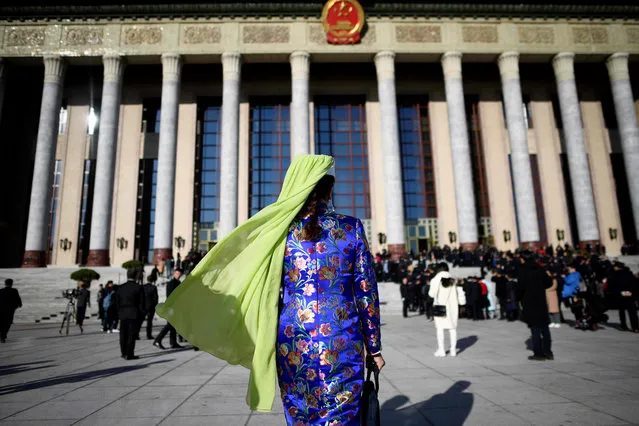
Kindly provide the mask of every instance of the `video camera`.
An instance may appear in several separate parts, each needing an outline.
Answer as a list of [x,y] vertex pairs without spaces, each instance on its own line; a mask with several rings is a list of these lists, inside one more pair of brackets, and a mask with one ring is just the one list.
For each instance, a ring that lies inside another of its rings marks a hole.
[[74,299],[78,297],[79,291],[78,289],[66,289],[61,291],[63,297],[70,300]]

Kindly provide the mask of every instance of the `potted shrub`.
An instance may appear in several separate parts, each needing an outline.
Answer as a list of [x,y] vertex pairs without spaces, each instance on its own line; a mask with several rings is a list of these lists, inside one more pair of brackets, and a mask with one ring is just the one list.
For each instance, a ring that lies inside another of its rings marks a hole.
[[79,284],[85,284],[89,286],[92,280],[97,280],[101,277],[95,270],[83,268],[73,272],[70,276],[71,279],[79,282]]
[[128,261],[127,261],[122,264],[122,268],[127,269],[125,270],[136,268],[143,268],[144,264],[143,262],[136,260],[130,260]]

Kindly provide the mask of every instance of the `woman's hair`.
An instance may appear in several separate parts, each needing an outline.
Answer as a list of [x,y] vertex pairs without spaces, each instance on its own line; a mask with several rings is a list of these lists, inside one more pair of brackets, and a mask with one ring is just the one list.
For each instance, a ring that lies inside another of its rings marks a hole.
[[304,217],[311,216],[310,220],[304,227],[301,234],[302,240],[313,241],[319,239],[322,234],[322,229],[318,222],[318,216],[321,205],[321,201],[325,201],[329,199],[335,180],[334,176],[330,175],[324,175],[317,184],[309,196],[301,210],[299,216]]
[[449,271],[449,267],[447,263],[445,262],[441,262],[437,264],[435,268],[435,273],[443,272],[443,271],[447,272]]
[[454,284],[455,280],[454,278],[450,277],[448,278],[442,278],[441,281],[441,285],[445,288],[447,288]]

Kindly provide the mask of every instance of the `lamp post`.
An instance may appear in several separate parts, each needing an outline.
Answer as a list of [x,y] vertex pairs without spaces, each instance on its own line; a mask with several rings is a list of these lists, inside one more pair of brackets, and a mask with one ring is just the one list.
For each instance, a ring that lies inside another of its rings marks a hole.
[[69,239],[65,238],[64,239],[60,239],[60,248],[64,251],[70,250],[72,246],[72,242]]
[[511,239],[511,232],[508,230],[503,230],[503,236],[504,240],[506,243],[510,241]]
[[448,233],[449,239],[450,244],[454,244],[457,240],[457,236],[455,232],[451,231]]
[[565,233],[564,230],[560,229],[557,229],[556,232],[557,238],[559,242],[563,241],[565,237]]
[[610,239],[613,240],[617,239],[617,228],[609,228],[609,231]]
[[382,245],[386,243],[386,236],[385,234],[380,232],[379,234],[378,232],[378,241],[380,245]]
[[185,243],[185,239],[180,236],[176,237],[175,238],[175,244],[178,249],[178,250],[184,247]]
[[128,240],[127,240],[123,237],[119,237],[121,238],[116,239],[116,244],[119,249],[122,250],[126,249],[128,246]]

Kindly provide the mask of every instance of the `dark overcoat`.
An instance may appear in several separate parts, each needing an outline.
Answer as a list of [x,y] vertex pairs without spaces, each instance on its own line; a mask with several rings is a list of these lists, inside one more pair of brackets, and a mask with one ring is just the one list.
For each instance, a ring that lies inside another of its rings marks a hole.
[[549,325],[549,314],[546,297],[546,289],[552,287],[552,281],[542,268],[532,263],[528,263],[520,267],[518,280],[520,288],[522,292],[522,304],[523,306],[522,319],[529,327],[542,327]]

